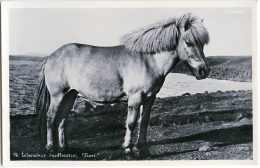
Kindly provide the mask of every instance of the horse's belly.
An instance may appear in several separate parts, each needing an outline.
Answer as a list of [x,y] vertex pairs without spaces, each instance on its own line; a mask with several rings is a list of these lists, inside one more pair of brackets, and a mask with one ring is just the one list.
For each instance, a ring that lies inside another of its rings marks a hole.
[[90,90],[87,90],[79,89],[79,93],[84,97],[87,99],[97,102],[104,103],[111,103],[115,102],[126,101],[127,99],[127,97],[125,93],[118,91],[111,90],[107,90],[101,89],[103,90],[91,89],[90,87]]
[[86,98],[92,100],[92,101],[103,102],[112,102],[123,101],[127,100],[126,94],[124,93],[122,85],[119,79],[112,78],[108,79],[103,77],[104,78],[97,78],[97,76],[93,77],[90,77],[86,78],[79,83],[77,85],[75,89]]

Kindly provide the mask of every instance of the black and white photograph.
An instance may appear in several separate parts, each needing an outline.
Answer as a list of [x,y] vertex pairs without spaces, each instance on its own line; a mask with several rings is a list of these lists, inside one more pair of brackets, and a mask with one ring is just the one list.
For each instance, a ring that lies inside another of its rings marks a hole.
[[148,161],[148,165],[156,165],[160,163],[185,165],[194,164],[194,160],[201,164],[230,164],[253,165],[258,163],[257,92],[257,76],[256,1],[238,2],[225,1],[215,3],[183,1],[160,1],[86,2],[2,2],[2,111],[3,165],[33,165],[43,166],[41,161],[49,165],[70,164],[99,164],[108,165],[120,160],[117,164],[141,164]]

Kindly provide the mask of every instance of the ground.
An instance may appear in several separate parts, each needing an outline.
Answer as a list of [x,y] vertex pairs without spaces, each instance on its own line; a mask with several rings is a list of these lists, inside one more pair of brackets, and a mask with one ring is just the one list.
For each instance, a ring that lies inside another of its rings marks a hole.
[[[156,99],[152,109],[147,138],[151,155],[147,160],[238,160],[253,159],[252,96],[252,91],[225,92],[207,93],[166,98]],[[125,130],[124,125],[126,114],[126,104],[117,104],[112,107],[111,105],[104,106],[99,106],[95,109],[86,109],[86,111],[81,113],[72,113],[66,125],[70,156],[64,157],[46,157],[42,158],[22,157],[22,155],[40,153],[39,140],[37,128],[37,118],[35,115],[17,116],[11,116],[11,159],[18,160],[23,159],[27,160],[35,159],[96,160],[121,160],[121,152],[120,147],[123,141]],[[19,157],[15,156],[17,152]]]

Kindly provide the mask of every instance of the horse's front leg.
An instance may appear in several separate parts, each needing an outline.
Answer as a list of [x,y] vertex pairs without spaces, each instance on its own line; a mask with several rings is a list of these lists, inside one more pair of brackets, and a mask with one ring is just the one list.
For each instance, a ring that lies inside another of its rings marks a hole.
[[129,95],[128,106],[128,112],[126,122],[126,132],[123,145],[122,146],[124,150],[124,155],[128,160],[133,159],[134,159],[134,155],[132,149],[133,145],[132,144],[132,137],[133,133],[136,123],[138,114],[140,110],[140,106],[142,99],[141,93],[136,93],[130,96]]
[[138,139],[137,142],[136,147],[139,152],[139,157],[143,158],[149,155],[149,151],[147,147],[147,129],[149,121],[151,108],[153,104],[155,99],[155,95],[146,100],[143,104],[143,110],[140,116],[139,131]]

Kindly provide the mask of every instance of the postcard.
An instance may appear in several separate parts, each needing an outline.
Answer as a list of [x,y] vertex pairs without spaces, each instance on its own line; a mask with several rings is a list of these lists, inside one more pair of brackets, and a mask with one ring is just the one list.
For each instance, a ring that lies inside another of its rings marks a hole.
[[49,1],[41,2],[5,1],[1,3],[2,37],[2,148],[3,166],[137,166],[216,165],[258,165],[258,93],[256,1],[76,1]]

